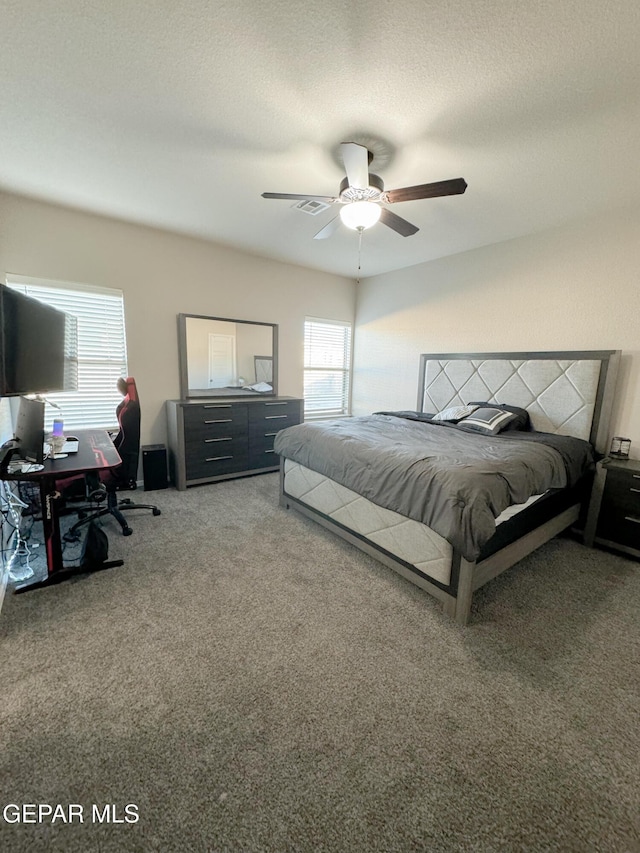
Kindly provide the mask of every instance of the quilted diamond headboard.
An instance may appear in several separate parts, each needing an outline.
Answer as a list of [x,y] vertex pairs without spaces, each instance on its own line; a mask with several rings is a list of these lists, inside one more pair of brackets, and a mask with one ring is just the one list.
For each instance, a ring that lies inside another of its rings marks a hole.
[[619,351],[586,351],[582,352],[454,354],[425,354],[421,356],[421,365],[418,406],[421,411],[433,412],[472,401],[488,401],[519,406],[528,409],[534,430],[570,435],[592,441],[603,453],[608,445],[608,417],[610,412],[619,357]]

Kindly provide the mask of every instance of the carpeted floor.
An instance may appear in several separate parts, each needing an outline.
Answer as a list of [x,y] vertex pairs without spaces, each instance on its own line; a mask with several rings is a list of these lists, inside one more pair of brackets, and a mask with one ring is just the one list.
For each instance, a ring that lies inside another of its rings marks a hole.
[[416,851],[547,851],[629,853],[640,850],[640,697],[638,665],[640,645],[640,564],[566,539],[556,539],[480,591],[467,629],[447,621],[434,600],[323,529],[277,506],[278,475],[265,475],[177,492],[138,493],[162,506],[162,516],[132,515],[133,536],[123,539],[109,520],[110,557],[125,556],[125,566],[20,596],[8,594],[0,618],[0,805],[44,804],[82,807],[83,821],[12,824],[16,810],[0,812],[0,851],[213,851],[330,853]]

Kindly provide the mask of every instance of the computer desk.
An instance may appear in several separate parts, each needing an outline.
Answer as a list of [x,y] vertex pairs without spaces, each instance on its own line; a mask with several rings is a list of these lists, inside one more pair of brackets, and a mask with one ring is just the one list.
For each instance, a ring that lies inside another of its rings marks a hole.
[[[96,429],[73,430],[79,441],[78,452],[61,459],[45,459],[43,470],[26,473],[4,473],[1,478],[8,481],[34,481],[39,485],[42,513],[44,540],[47,562],[47,578],[30,584],[28,580],[15,591],[24,592],[58,583],[75,574],[85,573],[91,569],[79,566],[65,567],[63,563],[59,508],[61,495],[57,487],[57,482],[76,475],[103,471],[121,465],[121,459],[107,431]],[[107,568],[117,565],[121,565],[123,561],[112,561],[96,568]]]

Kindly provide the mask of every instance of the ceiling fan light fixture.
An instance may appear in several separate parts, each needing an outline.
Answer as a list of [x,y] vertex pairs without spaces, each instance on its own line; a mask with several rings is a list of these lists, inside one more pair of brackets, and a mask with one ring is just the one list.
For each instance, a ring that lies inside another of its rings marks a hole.
[[381,208],[379,204],[367,201],[356,201],[344,205],[340,210],[340,217],[344,225],[354,230],[364,230],[374,225],[379,220],[381,213]]

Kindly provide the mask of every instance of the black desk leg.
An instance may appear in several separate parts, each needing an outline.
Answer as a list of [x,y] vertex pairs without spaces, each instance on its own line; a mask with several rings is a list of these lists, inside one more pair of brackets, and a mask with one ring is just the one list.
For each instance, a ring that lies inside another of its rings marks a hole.
[[60,497],[60,493],[55,490],[55,479],[48,477],[42,477],[40,481],[40,491],[41,509],[43,521],[43,530],[48,572],[49,576],[63,569],[61,538],[56,502]]
[[14,590],[14,594],[19,594],[54,585],[67,580],[75,576],[91,574],[100,571],[114,567],[122,566],[125,562],[121,560],[107,561],[101,563],[97,563],[91,566],[84,565],[68,567],[64,567],[50,574],[44,580],[18,587]]

